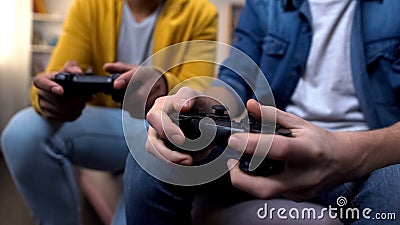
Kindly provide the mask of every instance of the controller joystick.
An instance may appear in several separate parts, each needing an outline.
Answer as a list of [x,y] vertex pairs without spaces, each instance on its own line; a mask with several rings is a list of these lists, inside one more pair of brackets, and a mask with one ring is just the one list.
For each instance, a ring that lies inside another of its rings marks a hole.
[[213,104],[212,109],[214,109],[214,114],[217,116],[224,116],[227,111],[226,107],[222,105],[214,105]]

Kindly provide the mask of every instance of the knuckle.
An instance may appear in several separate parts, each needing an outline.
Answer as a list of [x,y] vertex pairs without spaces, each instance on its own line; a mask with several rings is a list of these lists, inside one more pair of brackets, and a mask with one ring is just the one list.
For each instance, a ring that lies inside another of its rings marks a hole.
[[41,79],[41,76],[39,75],[37,76],[35,76],[32,81],[33,85],[39,88]]
[[153,108],[151,108],[147,114],[146,116],[146,120],[151,124],[155,122],[157,119],[157,115],[161,114],[162,113],[158,110]]
[[168,97],[165,96],[163,97],[157,98],[155,101],[154,105],[161,105],[166,101],[164,100]]
[[73,60],[68,60],[70,61],[67,61],[65,65],[69,66],[72,65],[77,65],[77,61]]
[[181,88],[180,89],[178,92],[185,92],[190,90],[190,88],[185,86]]
[[153,146],[150,140],[149,139],[146,141],[145,148],[147,152],[152,152],[152,150]]
[[[182,97],[184,96],[187,97],[185,96],[190,96],[194,97],[195,95],[195,94],[194,90],[188,87],[185,86],[180,89],[179,90],[177,93],[178,94]],[[188,98],[186,99],[188,99],[192,98],[190,97]]]
[[277,158],[286,158],[290,153],[290,146],[288,142],[282,142],[284,143],[280,143],[279,150],[280,151],[275,151],[274,154],[276,157]]
[[149,123],[153,118],[153,110],[155,109],[150,109],[148,113],[146,115],[146,119]]
[[310,149],[310,155],[313,160],[323,161],[326,157],[326,151],[323,150],[323,146],[322,148],[319,144],[315,143],[316,144],[311,144]]

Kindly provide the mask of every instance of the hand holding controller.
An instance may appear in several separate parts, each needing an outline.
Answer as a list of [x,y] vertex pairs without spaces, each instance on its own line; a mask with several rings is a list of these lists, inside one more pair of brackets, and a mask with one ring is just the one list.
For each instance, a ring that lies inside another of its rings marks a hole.
[[[248,121],[243,120],[239,122],[231,121],[229,116],[226,112],[225,106],[219,105],[213,105],[214,113],[206,113],[192,109],[185,113],[175,114],[170,115],[171,119],[177,124],[188,139],[194,140],[200,138],[202,134],[208,135],[211,134],[216,134],[210,143],[203,143],[199,145],[208,145],[218,146],[225,148],[228,144],[229,137],[234,133],[242,133],[246,132],[257,133],[266,133],[283,135],[290,137],[291,133],[290,130],[283,128],[278,125],[274,126],[265,126],[251,116],[248,117]],[[283,172],[285,166],[285,162],[265,158],[261,164],[255,170],[251,171],[249,170],[249,166],[252,156],[244,153],[239,160],[240,164],[240,169],[248,173],[260,176],[267,176]],[[194,147],[183,144],[182,148],[178,147],[167,141],[165,141],[166,145],[171,149],[188,153],[198,150],[201,150],[201,148]]]
[[110,76],[83,75],[64,72],[62,72],[55,75],[54,81],[61,85],[64,90],[64,95],[68,96],[73,95],[92,95],[101,92],[112,96],[112,99],[117,102],[122,102],[125,93],[125,89],[118,90],[114,89],[113,85],[114,81],[118,78],[120,74],[114,74]]

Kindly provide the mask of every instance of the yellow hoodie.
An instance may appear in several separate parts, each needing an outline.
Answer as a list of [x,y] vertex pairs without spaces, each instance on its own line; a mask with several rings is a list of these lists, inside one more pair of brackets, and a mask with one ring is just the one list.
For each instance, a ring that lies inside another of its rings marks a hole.
[[[106,75],[106,73],[102,68],[105,63],[116,61],[119,31],[122,17],[123,0],[75,0],[71,6],[63,28],[63,32],[53,53],[46,71],[59,71],[67,61],[76,60],[84,71],[90,66],[96,75]],[[153,54],[171,45],[186,41],[203,40],[215,41],[217,37],[217,11],[214,5],[207,0],[166,0],[157,20],[154,32]],[[213,76],[215,68],[213,64],[201,62],[191,63],[184,64],[173,68],[165,68],[165,62],[170,56],[166,55],[153,59],[153,67],[162,68],[163,72],[167,71],[164,75],[167,81],[169,91],[179,83],[189,78],[199,76]],[[110,97],[99,93],[89,104],[113,107],[117,107],[117,105]],[[31,91],[31,101],[33,106],[37,112],[41,113],[38,96],[36,87],[32,86]],[[211,54],[215,54],[215,49],[210,48],[206,50],[201,49],[202,53]],[[194,88],[200,88],[207,83],[198,82],[191,85]]]

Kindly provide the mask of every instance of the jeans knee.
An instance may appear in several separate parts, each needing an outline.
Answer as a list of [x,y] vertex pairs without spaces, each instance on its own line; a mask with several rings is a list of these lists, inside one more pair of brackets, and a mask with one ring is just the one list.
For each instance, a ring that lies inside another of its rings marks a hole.
[[[141,168],[133,158],[131,154],[128,154],[123,181],[124,179],[124,191],[128,198],[129,197],[134,197],[133,195],[139,192],[141,192],[145,190],[149,190],[146,188],[138,188],[148,184],[148,179],[151,179],[147,173]],[[139,196],[143,196],[143,193],[139,194],[137,195]]]
[[377,186],[381,188],[383,188],[383,190],[390,190],[395,189],[400,190],[400,164],[395,164],[397,165],[388,166],[372,172],[367,180],[367,182],[369,182],[373,184],[374,185],[370,188]]
[[158,180],[149,174],[134,160],[132,156],[129,153],[124,174],[124,188],[125,196],[133,202],[137,203],[141,202],[145,202],[150,199],[154,198],[155,196],[159,195],[160,191],[165,186],[169,185]]
[[360,187],[359,194],[356,196],[355,201],[356,205],[367,207],[377,210],[381,210],[400,209],[400,165],[398,164],[379,169],[373,172],[369,176]]
[[34,165],[38,155],[40,151],[39,147],[43,142],[47,134],[47,130],[45,126],[46,121],[39,116],[33,109],[29,108],[21,111],[14,115],[10,120],[3,131],[1,137],[1,147],[7,164],[13,176],[17,177],[22,174],[25,174]]

